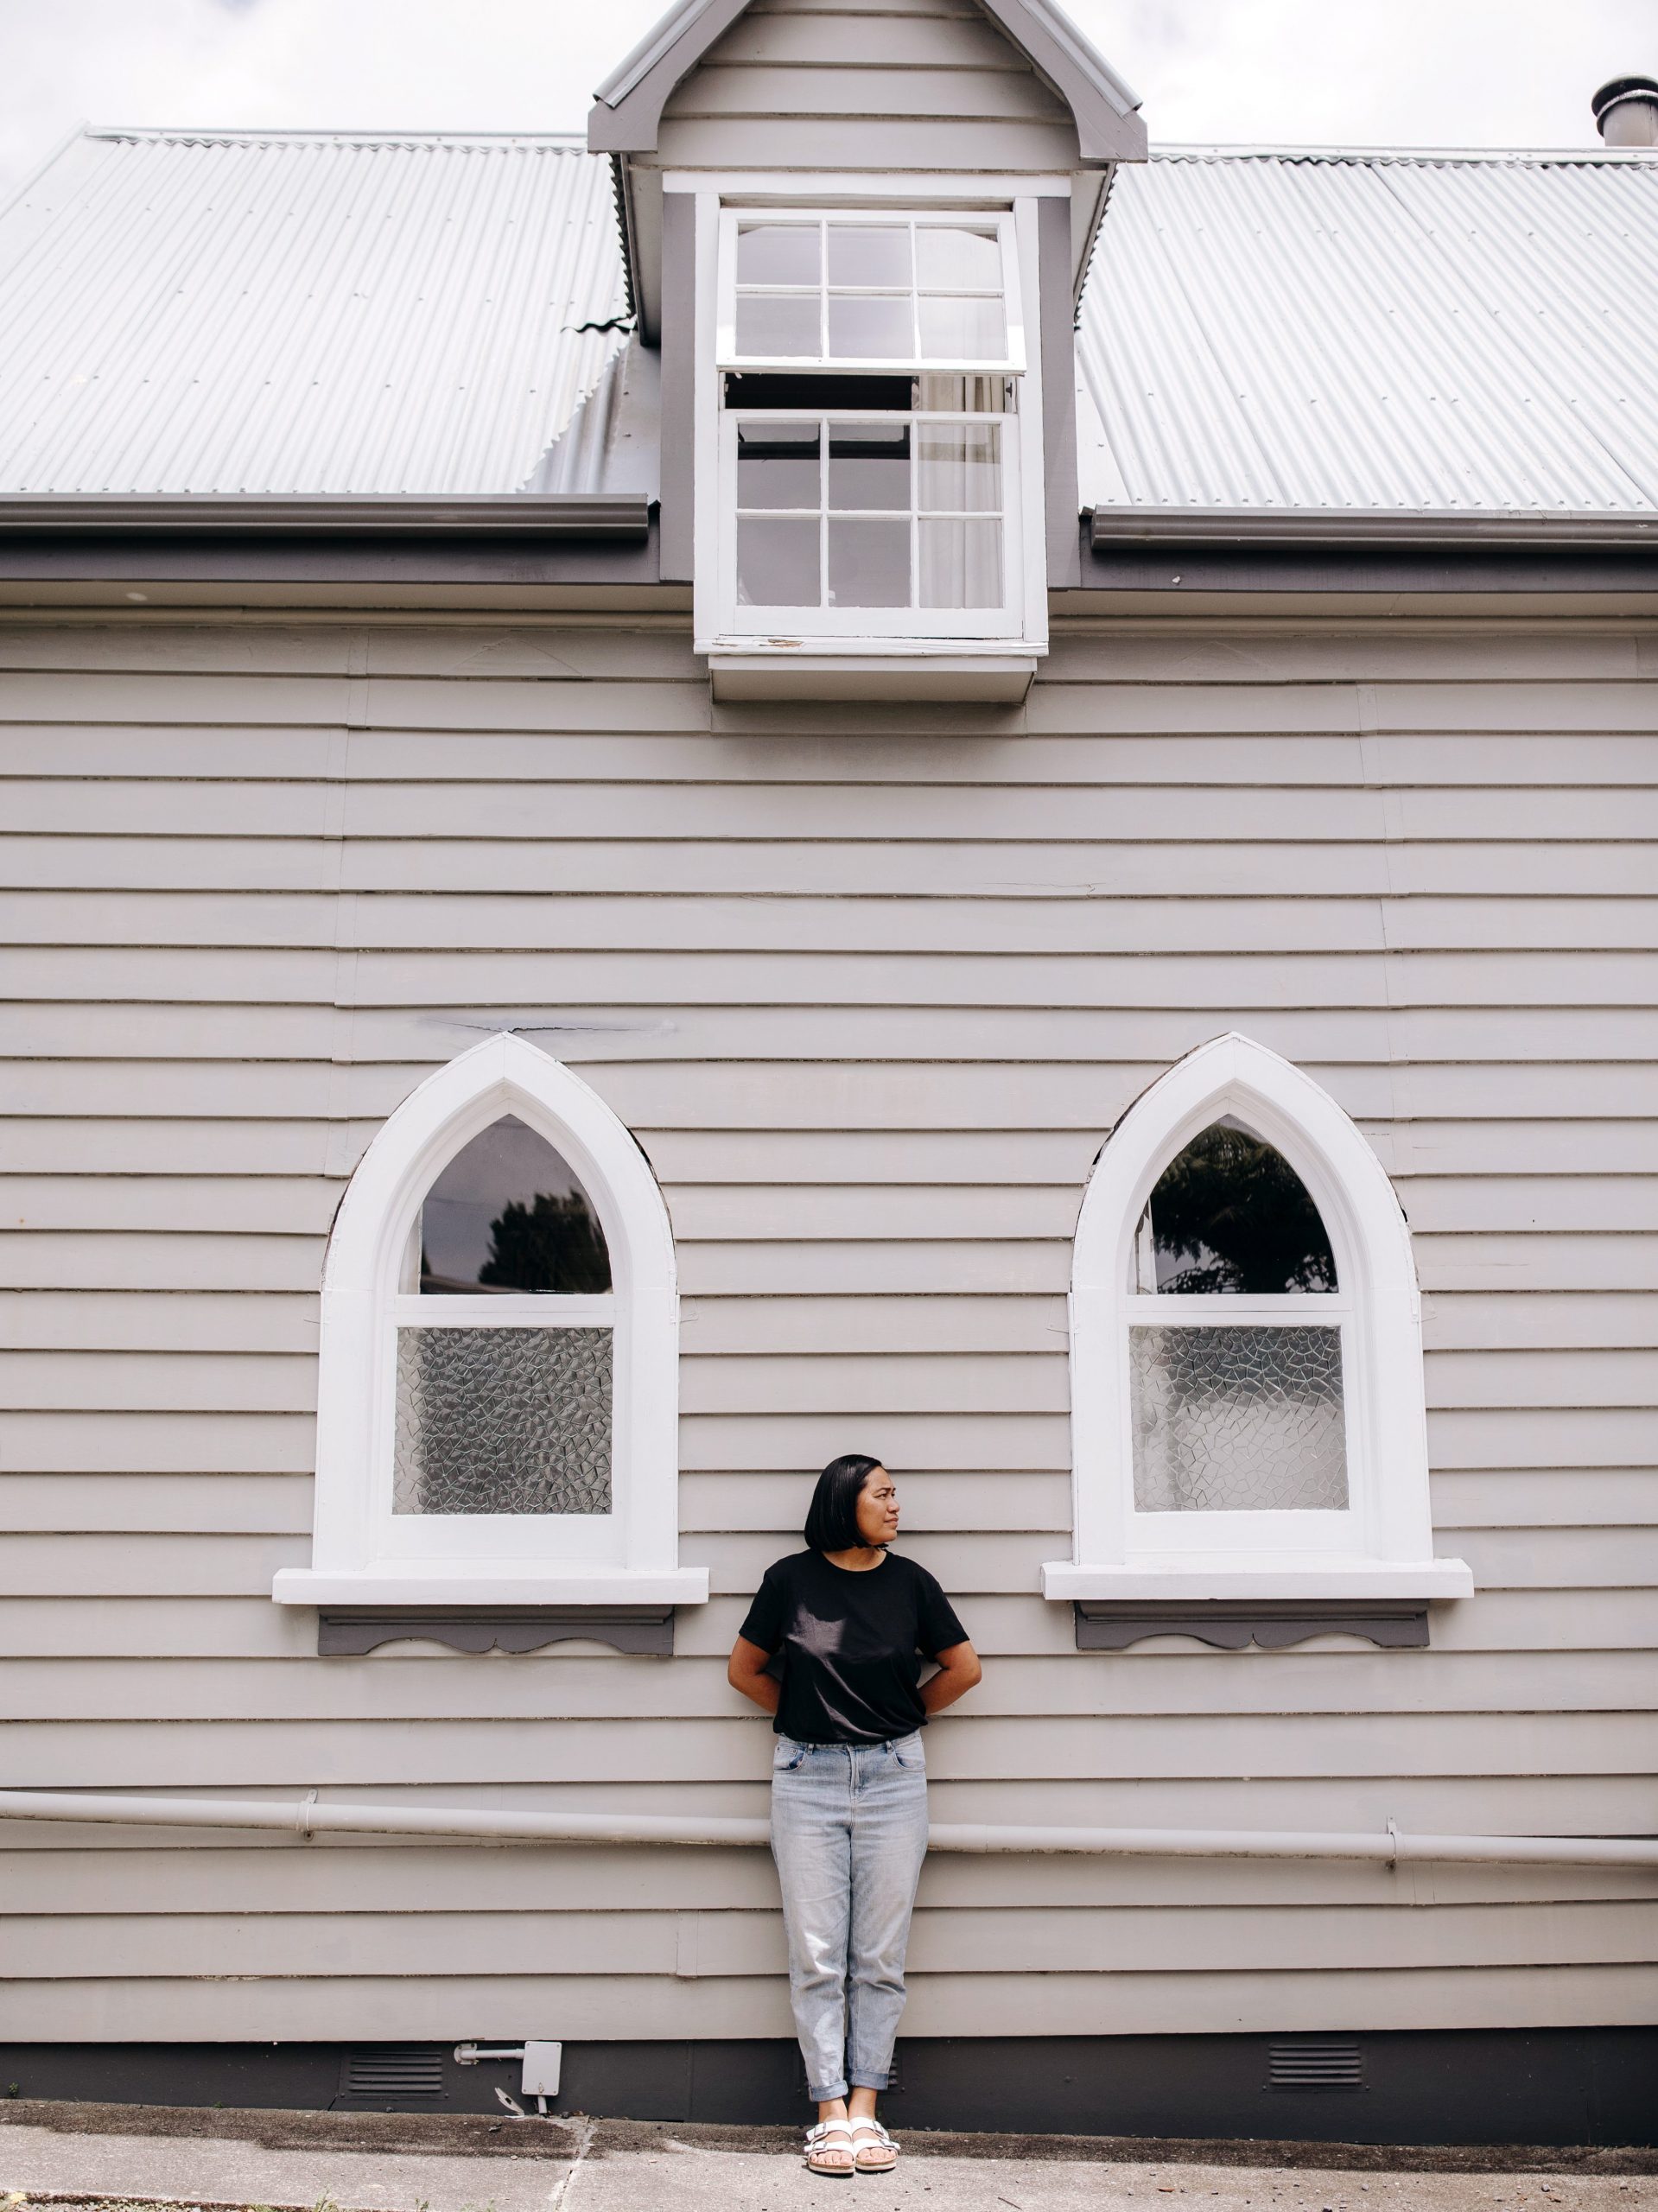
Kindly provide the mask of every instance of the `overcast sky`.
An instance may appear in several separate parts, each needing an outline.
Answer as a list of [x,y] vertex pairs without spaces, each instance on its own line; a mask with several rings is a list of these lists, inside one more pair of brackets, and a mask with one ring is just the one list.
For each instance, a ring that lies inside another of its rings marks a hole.
[[[571,130],[582,126],[592,87],[664,10],[663,0],[0,0],[0,199],[10,195],[79,120],[149,124]],[[1567,146],[1596,143],[1587,100],[1610,75],[1658,72],[1658,0],[1072,0],[1070,12],[1141,96],[1153,142]]]

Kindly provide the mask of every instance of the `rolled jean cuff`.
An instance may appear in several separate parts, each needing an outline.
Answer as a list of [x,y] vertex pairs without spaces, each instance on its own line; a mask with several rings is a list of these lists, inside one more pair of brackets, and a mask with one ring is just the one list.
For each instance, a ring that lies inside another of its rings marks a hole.
[[837,2082],[826,2086],[808,2084],[808,2099],[814,2103],[823,2103],[845,2098],[848,2092],[848,2083],[843,2079]]
[[889,2088],[891,2079],[890,2072],[879,2072],[873,2070],[861,2070],[854,2068],[850,2070],[850,2082],[853,2088],[866,2088],[878,2092],[885,2092]]

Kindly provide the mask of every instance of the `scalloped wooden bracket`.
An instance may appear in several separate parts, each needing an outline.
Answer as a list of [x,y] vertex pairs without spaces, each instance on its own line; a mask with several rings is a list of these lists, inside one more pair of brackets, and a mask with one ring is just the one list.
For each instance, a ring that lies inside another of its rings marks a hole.
[[363,1655],[392,1641],[415,1639],[441,1643],[459,1650],[482,1653],[497,1649],[508,1653],[530,1652],[564,1640],[602,1642],[619,1652],[671,1657],[674,1649],[675,1615],[673,1607],[609,1605],[525,1608],[491,1607],[448,1607],[428,1611],[324,1608],[319,1610],[317,1649],[320,1656]]
[[1121,1650],[1150,1637],[1175,1635],[1191,1637],[1220,1649],[1241,1651],[1253,1643],[1266,1649],[1285,1648],[1318,1635],[1337,1633],[1361,1637],[1383,1648],[1423,1648],[1430,1643],[1426,1602],[1361,1600],[1132,1600],[1096,1599],[1074,1601],[1076,1646],[1078,1650]]

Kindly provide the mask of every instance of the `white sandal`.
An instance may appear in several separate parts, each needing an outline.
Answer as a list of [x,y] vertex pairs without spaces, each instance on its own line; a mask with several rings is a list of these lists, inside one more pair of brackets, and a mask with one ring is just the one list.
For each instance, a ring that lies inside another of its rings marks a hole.
[[[890,2173],[897,2164],[899,2147],[884,2126],[874,2119],[861,2119],[849,2123],[854,2139],[854,2168],[860,2173]],[[854,2139],[864,2134],[873,2139],[867,2145],[860,2145]],[[866,2158],[867,2149],[877,2154],[873,2158]]]
[[[804,2140],[804,2163],[809,2171],[826,2177],[850,2177],[854,2171],[856,2160],[848,2122],[843,2120],[832,2120],[817,2123],[807,2130]],[[848,2162],[843,2164],[824,2164],[817,2162],[824,2151],[845,2154]],[[837,2144],[827,2139],[837,2135],[844,2139]]]

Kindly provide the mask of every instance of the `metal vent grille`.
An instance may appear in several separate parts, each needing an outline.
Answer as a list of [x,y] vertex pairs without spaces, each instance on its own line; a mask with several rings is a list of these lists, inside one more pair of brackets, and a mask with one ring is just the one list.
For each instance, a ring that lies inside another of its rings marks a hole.
[[441,2048],[410,2044],[387,2044],[352,2049],[346,2055],[341,2079],[341,2094],[348,2098],[378,2101],[440,2098],[443,2090],[443,2054]]
[[1275,2091],[1360,2091],[1365,2088],[1362,2050],[1356,2037],[1331,2036],[1269,2043],[1267,2089]]

